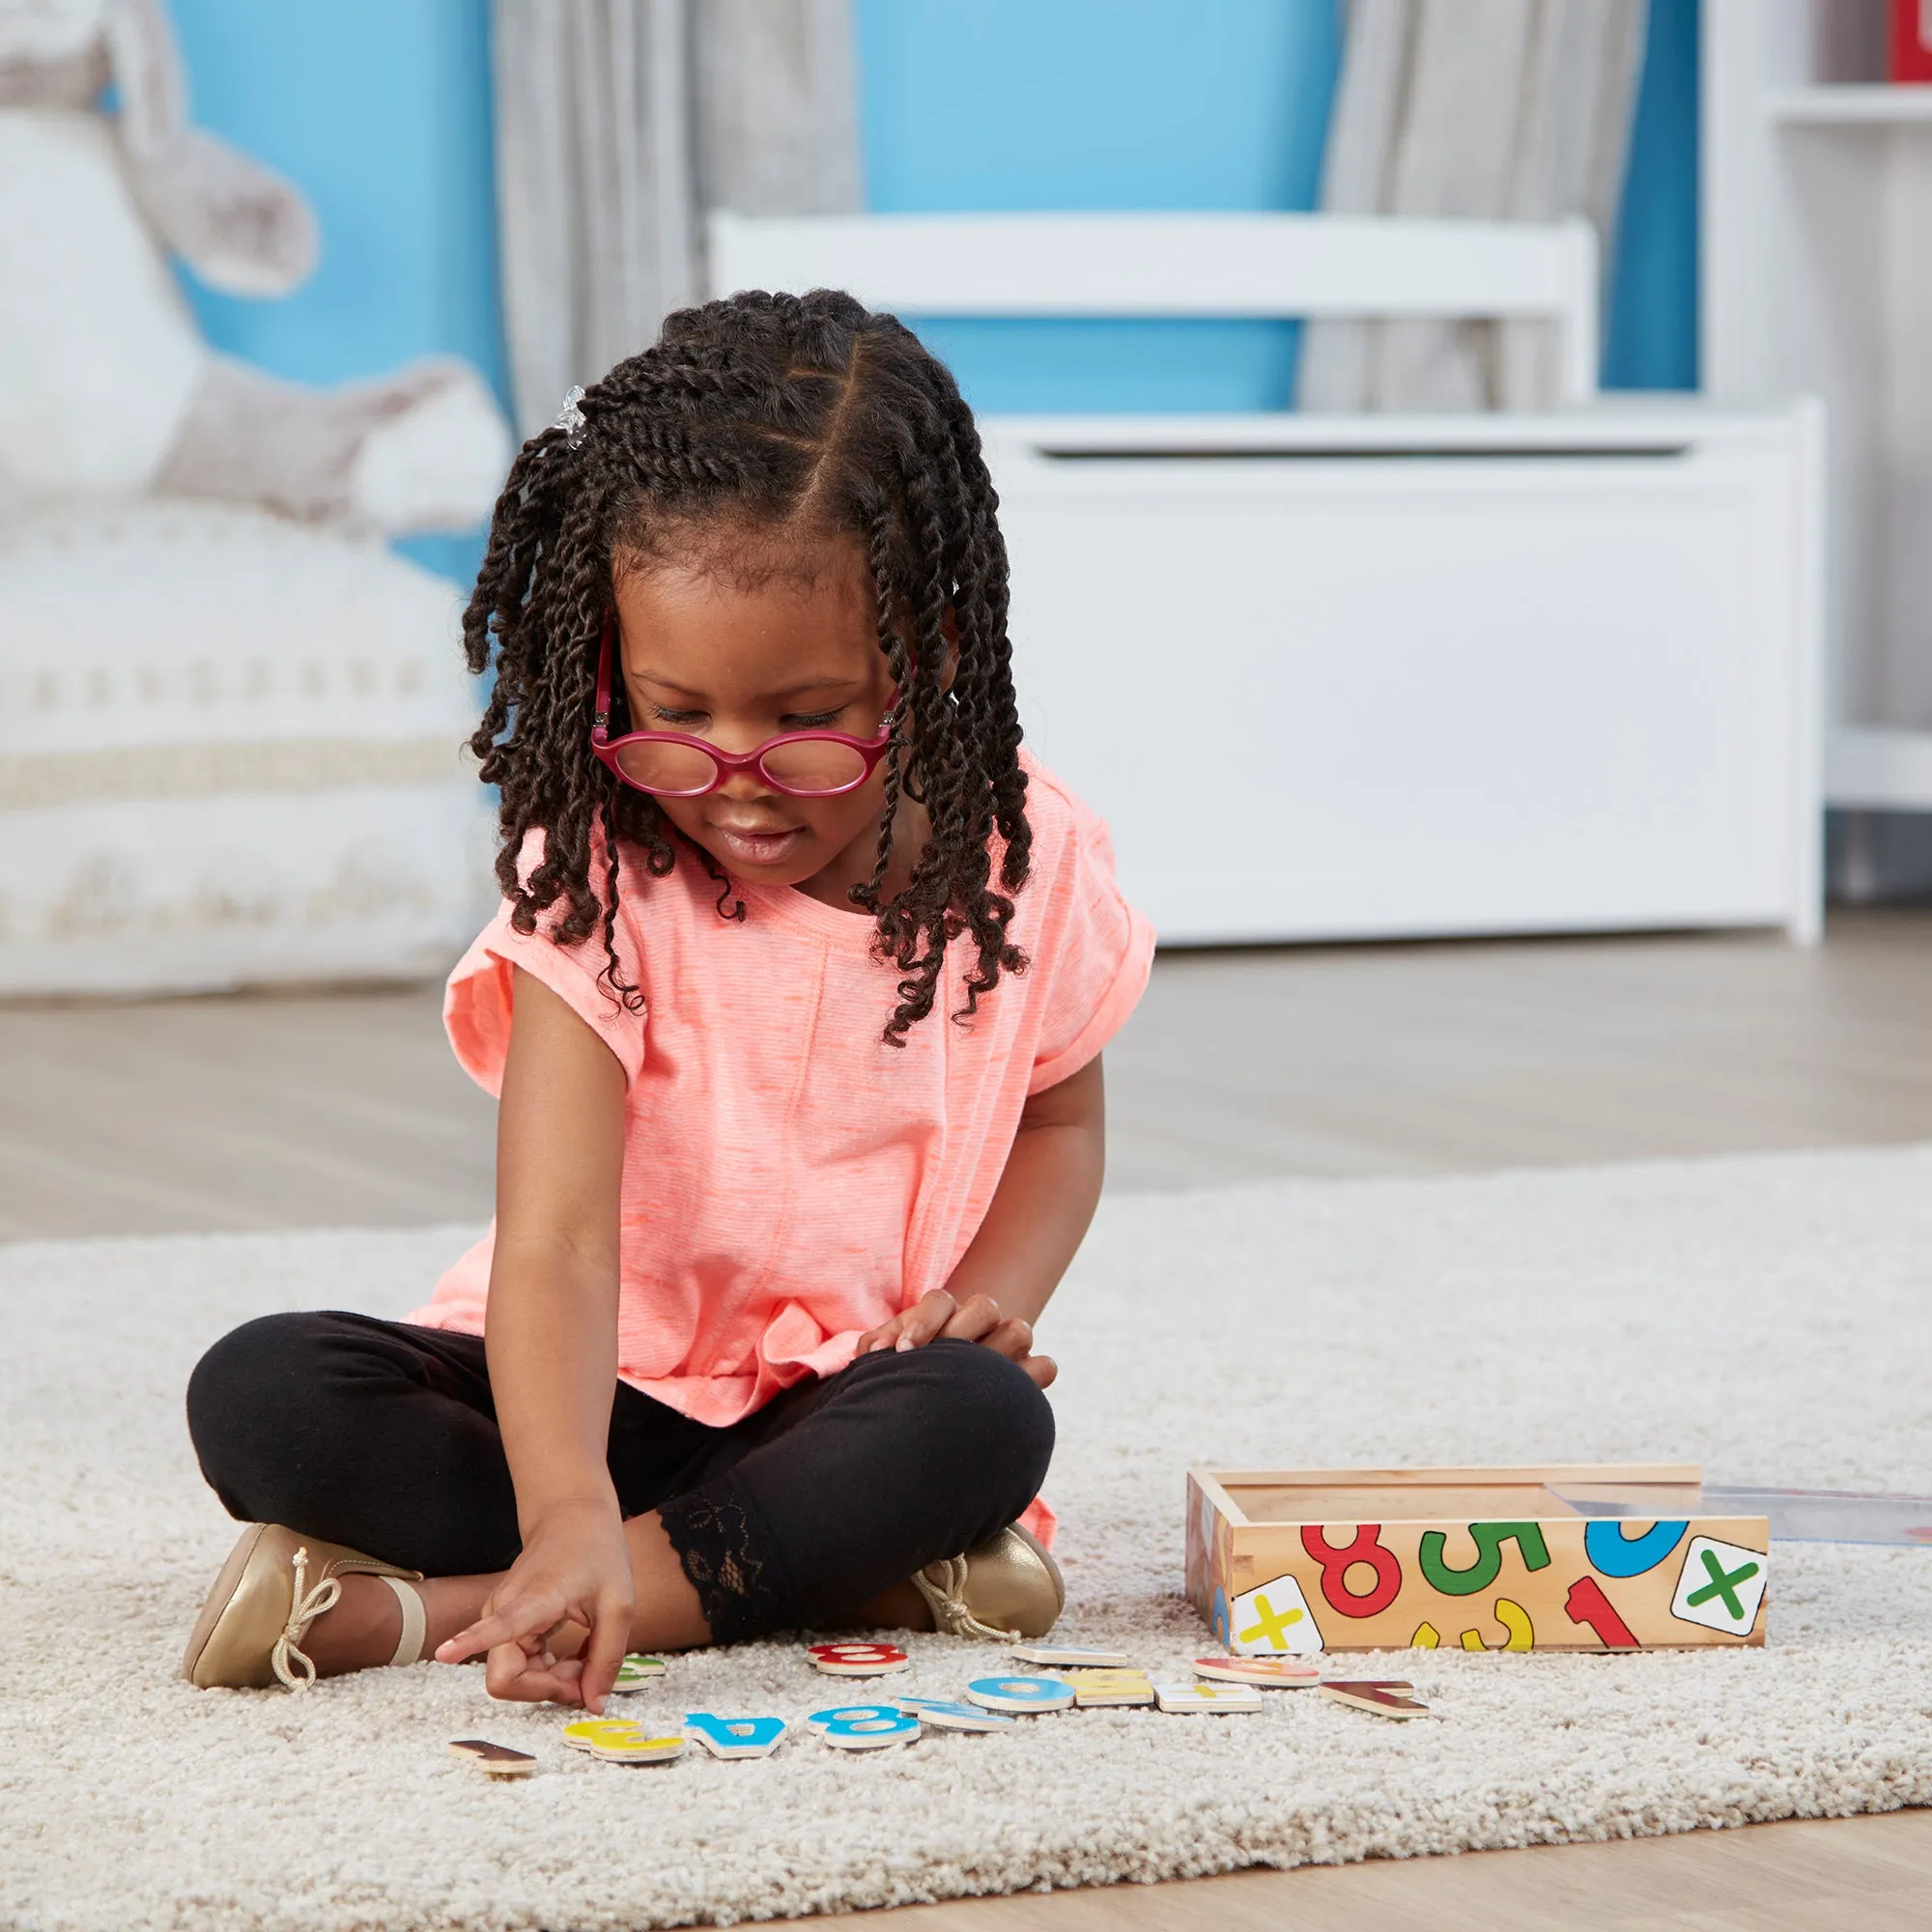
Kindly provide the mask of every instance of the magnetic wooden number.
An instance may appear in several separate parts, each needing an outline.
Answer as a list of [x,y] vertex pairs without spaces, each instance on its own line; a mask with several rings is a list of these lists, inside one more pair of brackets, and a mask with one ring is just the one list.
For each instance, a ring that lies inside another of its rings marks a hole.
[[843,1748],[864,1748],[910,1741],[922,1728],[919,1717],[891,1705],[869,1705],[833,1708],[811,1714],[807,1722],[827,1744]]
[[1477,1547],[1477,1558],[1468,1568],[1457,1569],[1445,1562],[1446,1535],[1435,1530],[1420,1536],[1419,1562],[1425,1579],[1435,1589],[1447,1596],[1473,1595],[1492,1585],[1501,1570],[1501,1545],[1513,1539],[1518,1545],[1526,1572],[1546,1568],[1550,1561],[1541,1530],[1533,1521],[1478,1522],[1468,1525],[1468,1533]]
[[565,1744],[575,1748],[588,1749],[607,1745],[635,1743],[645,1735],[641,1727],[634,1720],[617,1719],[591,1719],[573,1721],[565,1726],[563,1736]]
[[836,1675],[870,1675],[894,1673],[909,1668],[910,1661],[907,1653],[896,1645],[851,1641],[815,1644],[809,1647],[809,1655],[819,1671]]
[[1016,1720],[1014,1716],[957,1701],[909,1697],[898,1700],[898,1707],[919,1717],[923,1722],[939,1728],[981,1732],[1012,1727]]
[[1414,1688],[1407,1682],[1396,1680],[1324,1680],[1318,1688],[1321,1694],[1333,1700],[1378,1716],[1398,1719],[1415,1719],[1432,1715],[1428,1706],[1406,1694]]
[[1082,1707],[1149,1704],[1154,1701],[1153,1688],[1147,1671],[1130,1667],[1096,1667],[1071,1670],[1065,1681],[1074,1691],[1076,1704]]
[[1196,1658],[1192,1667],[1198,1676],[1212,1680],[1278,1687],[1298,1688],[1314,1684],[1319,1680],[1320,1670],[1317,1665],[1291,1659],[1270,1657]]
[[821,1730],[836,1720],[889,1717],[900,1711],[902,1707],[902,1701],[893,1703],[860,1704],[828,1708],[810,1714],[806,1721],[810,1729]]
[[1074,1701],[1074,1692],[1065,1682],[1036,1676],[990,1677],[974,1680],[967,1685],[964,1693],[968,1701],[988,1709],[1020,1712],[1043,1712],[1066,1709]]
[[686,1749],[686,1739],[681,1735],[652,1736],[635,1721],[616,1719],[583,1719],[565,1725],[562,1738],[566,1745],[611,1762],[638,1764],[661,1763],[674,1759]]
[[1264,1699],[1253,1686],[1222,1682],[1203,1683],[1158,1683],[1153,1686],[1158,1710],[1170,1714],[1251,1714],[1264,1709]]
[[1627,1537],[1620,1521],[1599,1518],[1588,1522],[1584,1531],[1585,1553],[1591,1566],[1606,1577],[1627,1578],[1641,1575],[1664,1561],[1682,1539],[1689,1525],[1687,1520],[1659,1520],[1637,1538]]
[[538,1766],[534,1755],[483,1740],[469,1739],[452,1741],[449,1747],[453,1753],[478,1764],[487,1772],[496,1776],[523,1776],[532,1775]]
[[1589,1627],[1607,1648],[1639,1648],[1639,1642],[1605,1596],[1595,1577],[1585,1576],[1573,1583],[1566,1598],[1565,1608],[1571,1622]]
[[1017,1662],[1052,1667],[1087,1668],[1124,1667],[1129,1665],[1129,1657],[1124,1652],[1038,1644],[1014,1644],[1009,1647],[1009,1655]]
[[[1396,1599],[1402,1585],[1402,1567],[1393,1553],[1379,1543],[1379,1523],[1356,1524],[1356,1535],[1350,1544],[1339,1548],[1329,1543],[1321,1525],[1303,1525],[1301,1539],[1305,1551],[1321,1566],[1321,1593],[1332,1608],[1350,1618],[1367,1618],[1380,1613]],[[1359,1594],[1350,1590],[1347,1580],[1348,1572],[1356,1565],[1366,1565],[1375,1571],[1376,1584],[1369,1592]]]
[[667,1666],[662,1659],[631,1653],[624,1658],[611,1687],[613,1693],[626,1694],[639,1690],[666,1674]]
[[686,1729],[715,1756],[722,1758],[764,1757],[777,1747],[787,1728],[782,1718],[765,1717],[726,1719],[710,1712],[687,1713],[685,1719]]

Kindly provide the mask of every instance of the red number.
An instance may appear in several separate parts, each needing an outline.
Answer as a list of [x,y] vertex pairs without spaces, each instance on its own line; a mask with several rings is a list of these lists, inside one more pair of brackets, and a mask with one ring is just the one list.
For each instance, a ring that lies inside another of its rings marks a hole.
[[1573,1583],[1566,1599],[1566,1612],[1573,1623],[1589,1626],[1606,1647],[1642,1647],[1607,1599],[1594,1577],[1586,1576]]
[[866,1642],[847,1641],[815,1644],[809,1647],[809,1653],[814,1660],[827,1664],[850,1666],[871,1665],[890,1666],[907,1662],[907,1653],[895,1645]]
[[[1301,1538],[1305,1551],[1321,1566],[1321,1589],[1327,1603],[1341,1614],[1353,1618],[1369,1618],[1387,1608],[1399,1593],[1402,1582],[1401,1566],[1395,1554],[1378,1542],[1380,1524],[1359,1524],[1353,1541],[1340,1549],[1328,1543],[1324,1530],[1316,1524],[1302,1527]],[[1362,1562],[1373,1568],[1378,1580],[1370,1592],[1358,1595],[1349,1588],[1346,1578],[1349,1568]]]

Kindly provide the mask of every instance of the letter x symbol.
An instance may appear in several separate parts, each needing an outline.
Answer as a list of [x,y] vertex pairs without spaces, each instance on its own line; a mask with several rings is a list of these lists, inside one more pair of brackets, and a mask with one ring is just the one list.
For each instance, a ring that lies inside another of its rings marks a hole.
[[1720,1595],[1727,1612],[1735,1620],[1743,1621],[1744,1611],[1734,1587],[1756,1576],[1760,1567],[1754,1562],[1747,1562],[1734,1572],[1726,1573],[1715,1551],[1707,1548],[1699,1553],[1712,1582],[1689,1594],[1686,1600],[1688,1607],[1698,1606]]
[[1242,1642],[1264,1640],[1274,1647],[1285,1648],[1288,1628],[1302,1618],[1303,1612],[1299,1607],[1291,1607],[1284,1613],[1277,1614],[1264,1595],[1257,1595],[1254,1606],[1259,1620],[1252,1628],[1238,1633],[1238,1640]]

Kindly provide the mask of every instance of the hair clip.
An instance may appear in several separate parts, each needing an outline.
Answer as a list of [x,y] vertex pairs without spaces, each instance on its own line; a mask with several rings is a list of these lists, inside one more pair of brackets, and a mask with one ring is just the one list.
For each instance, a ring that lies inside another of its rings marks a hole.
[[567,436],[567,446],[574,450],[582,444],[586,425],[586,417],[579,406],[584,394],[582,385],[573,385],[565,396],[563,406],[551,424],[551,428],[564,431]]

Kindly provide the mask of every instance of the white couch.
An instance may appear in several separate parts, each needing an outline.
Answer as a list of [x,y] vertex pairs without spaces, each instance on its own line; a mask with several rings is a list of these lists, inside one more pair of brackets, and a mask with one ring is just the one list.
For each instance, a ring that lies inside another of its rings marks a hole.
[[207,990],[240,984],[412,975],[440,968],[471,936],[493,898],[485,793],[459,749],[480,707],[459,653],[459,605],[453,587],[380,546],[251,510],[152,497],[28,512],[0,523],[0,995]]

